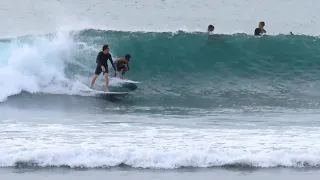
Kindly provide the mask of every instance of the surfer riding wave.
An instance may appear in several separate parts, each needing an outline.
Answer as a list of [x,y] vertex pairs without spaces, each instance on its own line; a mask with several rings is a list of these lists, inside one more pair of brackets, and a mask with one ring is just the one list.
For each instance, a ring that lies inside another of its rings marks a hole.
[[[130,54],[126,54],[124,58],[120,58],[116,59],[114,63],[117,71],[120,72],[122,69],[122,73],[120,78],[123,79],[124,79],[124,74],[128,71],[130,70],[129,64],[130,58],[131,60],[131,56]],[[115,73],[114,76],[115,78],[117,75],[117,73]]]
[[109,88],[108,83],[109,85],[108,72],[108,65],[107,61],[110,60],[111,63],[113,68],[115,71],[115,75],[119,74],[118,73],[113,62],[111,54],[109,52],[109,46],[107,45],[103,45],[102,49],[103,50],[99,52],[97,56],[96,61],[97,64],[94,76],[91,83],[91,87],[92,89],[98,76],[99,76],[102,71],[105,78],[106,88],[106,92],[109,92]]

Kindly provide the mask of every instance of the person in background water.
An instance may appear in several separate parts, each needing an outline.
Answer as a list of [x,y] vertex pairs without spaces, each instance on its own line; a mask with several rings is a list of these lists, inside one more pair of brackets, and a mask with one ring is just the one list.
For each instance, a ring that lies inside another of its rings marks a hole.
[[[121,77],[119,78],[124,79],[124,74],[128,71],[130,70],[129,64],[130,58],[131,60],[131,56],[130,54],[126,54],[124,58],[120,58],[116,59],[114,63],[116,67],[118,72],[121,72],[119,71],[123,70],[122,73]],[[118,74],[114,74],[114,77],[118,76],[116,75]]]
[[264,28],[265,24],[263,21],[259,23],[259,27],[255,29],[254,35],[256,36],[260,36],[266,33],[265,29]]
[[214,26],[210,24],[207,29],[208,32],[211,33],[214,31]]
[[107,45],[103,45],[102,51],[99,52],[96,58],[96,62],[97,64],[94,76],[91,83],[91,88],[93,88],[95,82],[98,76],[103,72],[104,78],[105,76],[106,88],[106,92],[109,92],[109,88],[108,83],[109,85],[108,74],[108,61],[109,59],[112,65],[114,70],[115,70],[115,74],[119,74],[118,73],[113,62],[111,54],[109,52],[109,46]]

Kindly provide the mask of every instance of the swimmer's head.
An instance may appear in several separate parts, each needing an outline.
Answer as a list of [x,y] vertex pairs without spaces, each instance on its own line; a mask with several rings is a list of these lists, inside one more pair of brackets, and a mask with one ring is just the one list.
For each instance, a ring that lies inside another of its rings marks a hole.
[[214,30],[214,26],[210,24],[208,27],[207,31],[209,32],[213,32]]
[[259,28],[262,29],[264,28],[265,24],[266,23],[262,21],[260,22],[259,23]]

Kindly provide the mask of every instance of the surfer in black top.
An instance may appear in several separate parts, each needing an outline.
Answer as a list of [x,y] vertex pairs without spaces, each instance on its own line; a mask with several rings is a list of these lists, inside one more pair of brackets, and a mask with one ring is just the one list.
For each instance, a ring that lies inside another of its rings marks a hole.
[[[126,58],[120,58],[116,59],[114,63],[117,69],[117,71],[121,72],[119,71],[123,70],[122,73],[121,77],[119,78],[124,79],[124,74],[128,71],[130,70],[129,64],[130,58],[131,60],[131,56],[130,54],[126,54],[125,57]],[[114,76],[115,78],[117,74],[114,74]]]
[[108,64],[107,62],[109,59],[112,65],[114,70],[115,70],[115,74],[118,74],[118,71],[117,71],[113,62],[111,54],[109,53],[109,49],[108,45],[104,45],[102,49],[103,50],[99,52],[96,58],[96,62],[97,64],[94,76],[91,83],[91,88],[93,88],[93,86],[99,74],[100,75],[102,71],[105,77],[106,85],[106,92],[109,92],[108,83],[109,83],[108,76]]
[[257,36],[261,36],[261,35],[266,33],[266,32],[264,28],[265,24],[263,21],[259,23],[259,27],[255,29],[254,35]]

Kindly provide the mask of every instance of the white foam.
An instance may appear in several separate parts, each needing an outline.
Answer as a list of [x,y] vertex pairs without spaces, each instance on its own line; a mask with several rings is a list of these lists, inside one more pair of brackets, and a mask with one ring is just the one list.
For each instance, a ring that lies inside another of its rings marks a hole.
[[66,63],[74,61],[73,57],[77,53],[76,42],[66,33],[57,33],[55,37],[35,36],[22,40],[17,39],[10,42],[5,42],[1,44],[0,83],[0,102],[5,100],[12,95],[18,94],[22,91],[26,91],[32,93],[42,92],[64,94],[74,94],[88,87],[82,83],[76,80],[68,79],[64,72]]
[[[2,133],[0,140],[0,167],[12,167],[18,162],[36,163],[40,166],[58,166],[65,165],[73,167],[81,166],[88,167],[112,167],[124,164],[134,167],[171,169],[188,166],[193,167],[211,167],[229,165],[244,165],[256,167],[275,167],[280,166],[291,167],[320,166],[320,136],[318,127],[292,127],[288,126],[285,128],[277,127],[259,129],[258,127],[248,129],[231,127],[227,128],[210,126],[199,129],[164,125],[150,126],[138,123],[142,121],[140,116],[126,115],[109,116],[95,117],[93,122],[85,122],[77,120],[78,124],[52,124],[27,123],[26,120],[14,124],[3,122],[0,126]],[[104,126],[97,122],[101,120],[108,122],[115,119],[130,120],[136,124],[123,122],[113,123]],[[152,117],[149,121],[161,121],[161,117]],[[40,121],[46,122],[45,118]],[[87,117],[92,121],[92,117]]]

